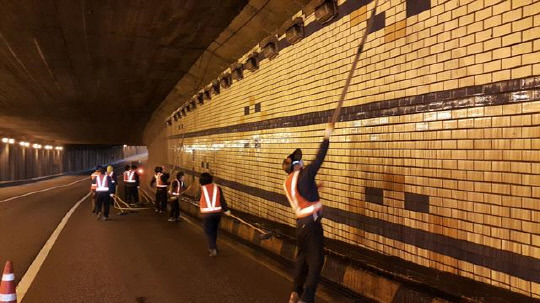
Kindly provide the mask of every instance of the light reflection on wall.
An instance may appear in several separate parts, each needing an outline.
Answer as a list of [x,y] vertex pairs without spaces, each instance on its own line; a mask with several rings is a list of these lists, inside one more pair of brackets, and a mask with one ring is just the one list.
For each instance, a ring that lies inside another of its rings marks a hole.
[[[203,144],[204,143],[186,144],[184,146],[184,151],[191,154],[195,151],[218,151],[226,148],[237,149],[241,148],[245,148],[246,144],[252,143],[278,143],[282,144],[295,143],[298,141],[294,140],[293,133],[287,132],[286,133],[272,134],[264,135],[264,140],[261,135],[252,135],[250,140],[243,139],[241,140],[226,140],[221,143]],[[175,152],[179,152],[179,149],[175,149]]]

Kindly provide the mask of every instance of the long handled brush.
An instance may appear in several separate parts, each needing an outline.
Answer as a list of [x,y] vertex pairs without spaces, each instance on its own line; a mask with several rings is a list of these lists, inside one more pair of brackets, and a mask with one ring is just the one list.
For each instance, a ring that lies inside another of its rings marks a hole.
[[338,102],[337,106],[333,113],[332,117],[328,120],[331,124],[335,124],[338,120],[343,103],[349,88],[355,70],[356,70],[360,56],[364,48],[367,37],[371,30],[374,22],[375,16],[378,0],[375,0],[374,6],[371,11],[371,15],[369,19],[368,18],[368,23],[365,31],[362,37],[362,39],[357,49],[357,51],[347,78]]

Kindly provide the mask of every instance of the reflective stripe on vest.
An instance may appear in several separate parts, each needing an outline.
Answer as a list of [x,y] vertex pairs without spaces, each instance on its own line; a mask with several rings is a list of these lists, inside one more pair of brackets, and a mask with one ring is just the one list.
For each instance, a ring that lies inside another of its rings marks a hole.
[[127,172],[128,178],[126,181],[129,183],[134,183],[137,181],[134,179],[135,171],[132,170]]
[[200,207],[200,211],[203,213],[214,213],[221,212],[221,207],[220,202],[218,198],[218,186],[215,184],[211,184],[213,187],[212,199],[210,199],[210,198],[207,187],[211,185],[206,185],[201,187],[203,192],[203,196],[201,198]]
[[[91,176],[91,180],[93,180],[99,175],[96,173],[92,173]],[[91,189],[94,190],[97,188],[97,184],[93,183],[91,185]]]
[[297,184],[298,178],[300,171],[295,171],[289,175],[284,184],[285,193],[289,201],[291,206],[295,212],[297,218],[301,218],[306,217],[313,214],[322,209],[322,204],[320,201],[312,202],[308,201],[298,193],[297,188]]
[[[180,191],[183,185],[183,182],[180,181],[176,179],[172,182],[171,183],[171,194],[175,196],[176,196],[180,195]],[[175,191],[173,191],[173,183],[176,182],[178,183],[178,185]]]
[[[96,179],[97,189],[96,187],[96,192],[105,192],[109,191],[108,183],[106,174],[105,176],[97,176]],[[104,178],[99,178],[102,177]]]
[[165,184],[163,184],[163,182],[161,178],[163,174],[161,173],[157,173],[155,176],[156,182],[156,186],[160,188],[165,188],[168,186]]

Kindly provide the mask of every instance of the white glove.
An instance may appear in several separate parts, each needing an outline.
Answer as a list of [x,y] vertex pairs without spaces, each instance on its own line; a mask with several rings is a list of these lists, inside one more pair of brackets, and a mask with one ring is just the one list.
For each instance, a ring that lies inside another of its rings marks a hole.
[[329,139],[333,131],[335,126],[334,123],[328,123],[326,128],[325,130],[324,137],[325,139]]
[[110,194],[110,197],[114,197],[114,194]]
[[224,212],[225,215],[230,216],[231,215],[231,211],[229,210],[228,210]]

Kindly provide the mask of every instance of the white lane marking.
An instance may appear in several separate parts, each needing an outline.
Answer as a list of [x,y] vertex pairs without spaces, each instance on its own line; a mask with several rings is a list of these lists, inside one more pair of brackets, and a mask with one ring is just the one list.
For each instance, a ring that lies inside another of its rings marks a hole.
[[38,254],[36,258],[32,263],[26,272],[17,286],[16,291],[19,302],[23,302],[22,301],[24,297],[27,292],[53,246],[67,223],[69,219],[80,204],[89,197],[91,193],[88,193],[75,204],[66,214],[45,244]]
[[10,201],[15,199],[24,197],[38,193],[43,192],[49,191],[54,189],[59,188],[70,186],[77,183],[82,181],[89,180],[86,176],[85,178],[72,182],[68,184],[56,186],[40,190],[32,192],[27,193],[22,195],[16,196],[2,200],[0,200],[0,203],[2,203]]

